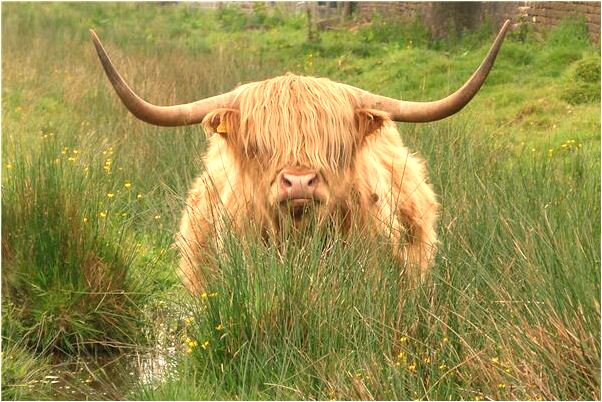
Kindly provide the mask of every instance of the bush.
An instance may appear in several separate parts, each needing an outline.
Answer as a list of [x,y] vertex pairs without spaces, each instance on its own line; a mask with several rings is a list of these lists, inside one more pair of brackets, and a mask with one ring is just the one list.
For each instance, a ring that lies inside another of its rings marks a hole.
[[110,220],[123,218],[117,208],[106,202],[109,191],[99,194],[90,193],[91,183],[101,181],[92,168],[79,165],[80,152],[77,148],[60,147],[53,138],[48,138],[30,161],[22,151],[7,165],[11,168],[3,175],[2,242],[3,285],[4,295],[28,312],[22,316],[21,325],[30,333],[24,345],[45,351],[52,350],[69,352],[119,348],[141,341],[140,328],[143,322],[140,309],[147,296],[147,290],[139,280],[132,280],[130,271],[135,251],[135,243],[125,235],[123,223],[113,224]]
[[601,68],[600,57],[591,57],[582,60],[577,63],[576,64],[573,76],[574,80],[579,82],[594,83],[600,83],[601,74],[600,70]]
[[595,84],[580,82],[575,82],[565,86],[563,93],[562,91],[561,99],[572,105],[577,105],[582,104],[599,102],[601,98],[600,88],[600,84]]
[[597,56],[585,58],[574,63],[569,70],[567,81],[561,94],[561,99],[572,105],[599,102],[601,97],[600,90],[600,58]]

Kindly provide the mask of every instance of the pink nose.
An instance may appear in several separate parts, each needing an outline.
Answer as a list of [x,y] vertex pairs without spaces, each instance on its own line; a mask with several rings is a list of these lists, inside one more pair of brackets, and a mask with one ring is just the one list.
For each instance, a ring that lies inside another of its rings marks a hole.
[[290,169],[282,171],[280,179],[280,187],[282,192],[286,194],[286,198],[291,199],[311,199],[318,184],[319,179],[317,172],[310,170],[302,170],[302,171]]

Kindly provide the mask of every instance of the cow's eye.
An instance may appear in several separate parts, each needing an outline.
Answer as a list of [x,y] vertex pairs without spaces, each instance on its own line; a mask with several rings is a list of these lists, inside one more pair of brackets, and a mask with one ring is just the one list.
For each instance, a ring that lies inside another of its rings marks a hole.
[[256,158],[257,154],[258,156],[257,148],[254,144],[250,144],[245,147],[245,153],[248,158]]

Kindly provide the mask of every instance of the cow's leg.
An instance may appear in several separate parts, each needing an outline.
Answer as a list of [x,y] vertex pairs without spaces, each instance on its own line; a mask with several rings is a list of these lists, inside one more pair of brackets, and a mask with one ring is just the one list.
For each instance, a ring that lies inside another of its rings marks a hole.
[[412,276],[423,278],[433,261],[437,243],[436,223],[439,206],[434,192],[430,183],[428,183],[423,161],[408,154],[407,161],[400,172],[401,176],[401,186],[398,191],[397,203],[395,208],[397,217],[404,229],[402,238],[399,239],[399,258],[403,258]]
[[180,225],[180,229],[176,237],[176,245],[180,252],[180,259],[179,274],[186,288],[193,294],[201,294],[204,290],[206,274],[213,268],[211,258],[219,237],[220,207],[219,196],[214,186],[208,185],[212,181],[204,174],[195,181],[187,199]]
[[181,221],[180,230],[176,237],[176,244],[180,253],[179,274],[184,285],[190,293],[196,295],[201,293],[203,289],[203,282],[201,279],[200,267],[207,252],[206,233],[202,233],[202,225],[197,218],[199,214],[195,214],[192,207],[186,207]]

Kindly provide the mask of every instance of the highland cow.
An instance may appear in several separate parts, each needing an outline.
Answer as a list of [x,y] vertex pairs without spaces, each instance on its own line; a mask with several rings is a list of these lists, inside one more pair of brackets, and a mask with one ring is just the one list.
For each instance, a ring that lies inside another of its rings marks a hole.
[[436,223],[439,203],[428,180],[424,160],[410,152],[403,144],[394,122],[431,122],[448,117],[463,108],[479,90],[491,69],[509,25],[507,20],[482,64],[461,88],[444,99],[431,102],[408,102],[376,95],[354,87],[324,79],[291,74],[242,85],[230,92],[188,104],[163,107],[145,102],[130,89],[115,69],[95,33],[91,31],[93,41],[108,78],[126,107],[139,119],[159,126],[175,126],[202,123],[208,136],[208,147],[204,160],[205,170],[192,186],[176,240],[181,253],[180,271],[186,287],[193,293],[199,293],[205,286],[199,275],[200,265],[207,264],[208,245],[221,237],[225,216],[233,229],[242,233],[252,227],[268,234],[278,232],[284,216],[295,224],[301,224],[311,212],[319,219],[336,216],[342,226],[360,225],[370,233],[391,239],[392,251],[401,265],[423,274],[432,262],[437,244]]

